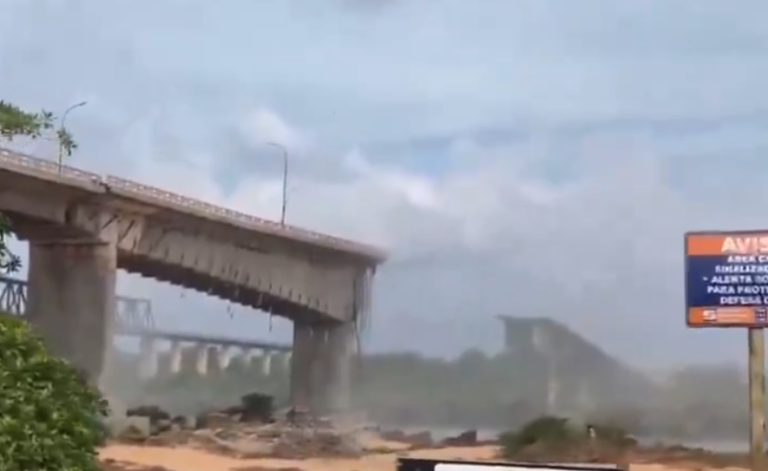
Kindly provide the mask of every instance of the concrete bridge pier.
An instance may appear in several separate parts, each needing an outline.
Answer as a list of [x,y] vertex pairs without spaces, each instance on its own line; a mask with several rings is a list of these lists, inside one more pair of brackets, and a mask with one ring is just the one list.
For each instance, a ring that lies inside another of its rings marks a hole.
[[196,358],[196,369],[197,373],[201,376],[207,376],[209,368],[209,356],[210,350],[207,345],[199,345],[194,347]]
[[264,352],[258,348],[244,348],[244,361],[248,368],[255,372],[256,365],[257,367],[257,362],[260,362]]
[[178,374],[181,372],[184,354],[184,349],[182,343],[178,341],[172,341],[171,344],[170,350],[168,355],[169,359],[169,372],[172,374]]
[[68,361],[87,375],[88,380],[94,385],[99,386],[110,355],[116,305],[116,270],[117,254],[115,244],[85,241],[37,242],[31,241],[29,246],[28,299],[26,317],[42,336],[52,353]]
[[294,323],[294,336],[290,375],[291,385],[291,402],[294,407],[311,410],[314,414],[326,414],[344,411],[350,405],[351,371],[356,342],[354,323],[320,324],[310,324]]
[[215,345],[207,345],[205,348],[207,349],[206,360],[207,365],[206,368],[206,374],[216,373],[220,373],[220,365],[219,361],[220,347]]
[[292,407],[301,410],[309,410],[310,406],[312,375],[312,371],[314,364],[314,345],[313,340],[314,330],[312,324],[294,321],[293,328],[293,360],[290,372],[290,402]]
[[349,409],[351,403],[352,371],[354,355],[356,350],[356,333],[354,324],[350,322],[328,325],[324,327],[324,342],[319,342],[318,346],[317,361],[321,364],[314,370],[320,374],[315,377],[317,402],[316,407],[319,413],[328,414],[343,412]]
[[269,376],[272,371],[272,362],[273,352],[269,351],[264,351],[264,354],[262,358],[262,363],[261,367],[262,371],[261,371],[263,376]]
[[144,380],[150,379],[157,375],[158,370],[156,346],[156,342],[154,338],[143,336],[140,340],[139,365],[139,377]]
[[227,369],[231,363],[235,355],[235,351],[231,347],[223,346],[218,349],[217,355],[218,365],[218,370],[223,371]]

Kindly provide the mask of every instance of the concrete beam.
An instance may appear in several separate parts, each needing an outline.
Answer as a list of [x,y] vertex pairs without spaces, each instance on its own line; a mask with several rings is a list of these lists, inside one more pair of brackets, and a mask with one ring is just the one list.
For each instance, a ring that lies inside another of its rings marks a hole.
[[27,319],[42,336],[52,353],[68,361],[85,373],[92,384],[99,386],[103,379],[105,365],[109,364],[116,306],[116,280],[117,252],[115,244],[88,241],[84,242],[39,243],[32,241],[29,247],[29,274]]
[[[334,264],[320,265],[289,255],[289,249],[284,253],[266,253],[236,247],[228,241],[221,241],[200,233],[168,232],[164,224],[151,220],[144,228],[141,239],[125,256],[130,258],[132,253],[144,259],[148,258],[175,268],[181,268],[239,287],[240,291],[250,291],[270,295],[326,314],[328,320],[348,320],[351,315],[350,307],[355,299],[354,287],[359,273],[359,266]],[[201,287],[187,286],[196,289]]]

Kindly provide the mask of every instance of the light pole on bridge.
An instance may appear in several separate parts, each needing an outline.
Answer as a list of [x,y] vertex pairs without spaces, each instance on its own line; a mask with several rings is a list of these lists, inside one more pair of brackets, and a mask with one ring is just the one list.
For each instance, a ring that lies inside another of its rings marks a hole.
[[276,148],[281,151],[283,160],[282,192],[281,215],[280,221],[281,225],[285,225],[287,205],[287,191],[288,183],[289,161],[289,155],[285,146],[275,142],[265,142],[266,145]]
[[75,109],[87,105],[87,101],[83,101],[72,105],[67,108],[62,115],[58,132],[59,137],[58,152],[58,156],[57,160],[59,173],[62,171],[63,158],[65,147],[62,137],[64,137],[66,130],[65,126],[67,117],[69,113]]

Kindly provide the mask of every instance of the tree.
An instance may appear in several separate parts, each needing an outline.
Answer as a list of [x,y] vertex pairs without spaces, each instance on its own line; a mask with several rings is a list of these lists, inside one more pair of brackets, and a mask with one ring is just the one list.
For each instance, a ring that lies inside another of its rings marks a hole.
[[68,363],[51,355],[40,337],[33,333],[27,322],[6,315],[0,322],[0,423],[0,469],[7,471],[45,470],[50,471],[95,471],[99,469],[96,453],[97,448],[102,440],[101,416],[106,415],[106,405],[97,391],[90,388],[84,378]]
[[[8,102],[0,100],[0,136],[8,141],[23,137],[33,139],[50,138],[46,135],[54,129],[57,118],[50,112],[44,110],[36,113],[32,112],[27,112]],[[60,126],[55,132],[55,136],[67,156],[71,156],[77,145],[69,131]]]
[[[24,137],[31,139],[47,138],[46,134],[54,129],[56,118],[52,113],[44,110],[36,113],[32,112],[27,112],[8,102],[0,100],[0,139],[10,142],[16,139]],[[11,223],[5,215],[0,214],[0,274],[15,272],[19,267],[19,259],[10,250],[7,244],[11,231]],[[65,128],[60,127],[55,133],[57,139],[66,156],[71,156],[77,145],[72,136]]]
[[13,254],[8,247],[7,243],[11,232],[10,222],[4,215],[0,214],[0,274],[11,273],[18,270],[20,263],[18,257]]
[[[42,339],[32,331],[27,323],[0,312],[0,469],[7,471],[39,470],[44,471],[98,471],[99,465],[96,456],[97,447],[103,438],[102,418],[107,412],[106,404],[98,392],[90,387],[83,376],[65,361],[54,356],[48,351]],[[23,137],[34,139],[41,138],[54,127],[55,117],[50,112],[28,113],[5,101],[0,101],[0,138],[9,141]],[[0,213],[0,274],[12,272],[19,268],[19,259],[9,250],[8,241],[11,234],[11,221]],[[77,146],[67,131],[61,128],[55,134],[65,155],[70,155]]]

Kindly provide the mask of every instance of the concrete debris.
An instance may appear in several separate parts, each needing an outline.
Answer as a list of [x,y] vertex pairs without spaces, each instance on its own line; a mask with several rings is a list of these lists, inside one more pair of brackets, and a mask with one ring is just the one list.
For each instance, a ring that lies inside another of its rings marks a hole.
[[477,430],[468,430],[453,437],[449,437],[441,441],[441,445],[446,446],[456,446],[460,447],[467,446],[474,446],[479,444]]
[[172,416],[157,406],[144,406],[127,410],[127,417],[110,419],[111,438],[116,441],[166,446],[188,445],[239,458],[276,457],[290,459],[302,459],[310,457],[360,457],[364,450],[356,438],[356,429],[343,430],[328,419],[312,417],[306,411],[288,410],[274,416],[271,411],[271,400],[265,401],[255,395],[249,395],[243,398],[242,405],[201,414],[195,417]]
[[380,436],[385,440],[395,442],[407,444],[411,446],[411,448],[428,448],[434,446],[434,441],[430,432],[426,431],[411,433],[407,433],[400,430],[379,431]]
[[[366,439],[370,435],[369,424],[353,418],[351,424],[344,424],[338,420],[314,416],[305,410],[289,409],[273,415],[271,397],[254,393],[243,397],[240,405],[192,416],[173,416],[157,406],[145,406],[127,409],[125,416],[109,418],[107,424],[112,440],[160,446],[192,446],[232,457],[245,458],[268,457],[290,459],[303,459],[311,457],[360,457],[365,451],[375,451]],[[437,446],[470,446],[478,444],[477,431],[471,430],[437,443],[428,431],[407,434],[401,431],[377,432],[378,436],[386,441],[404,444],[411,449],[431,448]],[[369,448],[363,446],[365,440]]]

